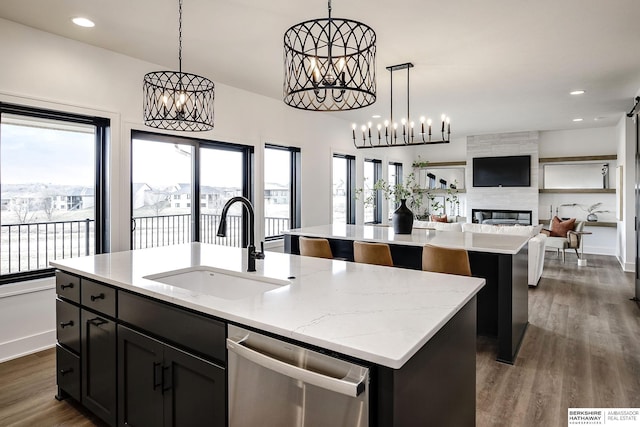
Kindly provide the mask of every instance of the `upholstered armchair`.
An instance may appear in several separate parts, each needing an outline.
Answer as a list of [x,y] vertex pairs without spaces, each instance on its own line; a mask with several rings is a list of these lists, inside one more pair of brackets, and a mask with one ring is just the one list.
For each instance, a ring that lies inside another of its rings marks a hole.
[[546,238],[545,245],[546,248],[552,248],[557,250],[559,257],[562,251],[562,261],[565,262],[565,250],[570,249],[574,249],[579,259],[579,254],[578,250],[580,249],[582,242],[582,235],[580,234],[584,229],[585,221],[575,222],[573,229],[567,231],[566,237],[556,236],[551,235]]

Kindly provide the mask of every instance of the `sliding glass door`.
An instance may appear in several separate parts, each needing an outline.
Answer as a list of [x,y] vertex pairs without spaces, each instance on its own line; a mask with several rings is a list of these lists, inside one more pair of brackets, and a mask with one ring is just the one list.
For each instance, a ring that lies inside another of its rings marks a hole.
[[132,216],[132,249],[178,244],[195,241],[240,247],[244,245],[245,227],[242,205],[235,205],[230,209],[227,224],[227,238],[216,237],[221,211],[226,201],[235,196],[249,196],[251,147],[190,138],[169,136],[135,131],[132,136],[131,172],[132,180],[131,198]]

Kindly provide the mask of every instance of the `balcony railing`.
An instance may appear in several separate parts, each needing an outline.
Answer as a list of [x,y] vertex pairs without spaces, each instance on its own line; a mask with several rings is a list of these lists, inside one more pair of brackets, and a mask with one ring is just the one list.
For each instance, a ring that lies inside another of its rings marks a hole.
[[[1,225],[1,245],[0,249],[1,267],[0,274],[8,274],[47,269],[50,261],[94,254],[95,249],[94,238],[94,219]],[[132,218],[132,250],[190,242],[192,229],[190,214],[150,216]],[[242,215],[228,215],[227,220],[227,237],[222,238],[216,236],[220,218],[220,214],[200,214],[200,242],[239,247],[242,247]],[[283,230],[289,229],[289,220],[285,218],[270,218],[265,218],[265,235],[269,237],[281,235]]]
[[267,239],[282,235],[284,230],[289,230],[289,218],[285,218],[265,217],[265,238]]
[[45,222],[21,224],[9,224],[1,226],[1,265],[0,274],[7,274],[38,270],[50,268],[49,261],[54,260],[94,254],[94,220],[86,219],[84,220]]
[[[132,248],[137,249],[191,242],[191,214],[181,214],[179,215],[171,215],[136,217],[132,219],[133,234]],[[220,220],[220,214],[200,214],[200,241],[204,243],[211,243],[229,246],[242,247],[242,217],[238,215],[227,215],[227,237],[222,238],[216,236],[217,230]]]

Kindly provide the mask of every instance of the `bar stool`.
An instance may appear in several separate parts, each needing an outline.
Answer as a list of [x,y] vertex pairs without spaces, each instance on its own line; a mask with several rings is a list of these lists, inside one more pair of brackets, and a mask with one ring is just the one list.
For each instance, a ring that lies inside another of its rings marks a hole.
[[389,266],[393,266],[393,261],[391,255],[389,244],[380,243],[360,242],[354,240],[354,261],[357,262],[378,265]]
[[322,238],[312,238],[300,236],[299,239],[299,243],[300,255],[305,256],[317,257],[331,259],[333,258],[332,250],[331,250],[328,239]]
[[423,246],[422,263],[422,270],[427,271],[466,276],[471,276],[471,272],[469,259],[467,250],[459,249],[446,248],[430,245]]

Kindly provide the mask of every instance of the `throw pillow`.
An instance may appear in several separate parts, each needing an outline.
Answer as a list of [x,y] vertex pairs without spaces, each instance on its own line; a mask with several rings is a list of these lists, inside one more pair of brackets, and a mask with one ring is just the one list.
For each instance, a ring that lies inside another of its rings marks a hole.
[[555,237],[567,237],[567,232],[574,229],[576,218],[572,218],[565,221],[561,221],[556,215],[552,220],[551,225],[550,236]]
[[431,216],[432,221],[438,222],[442,222],[447,223],[448,221],[447,216],[445,215],[440,216],[434,215]]

